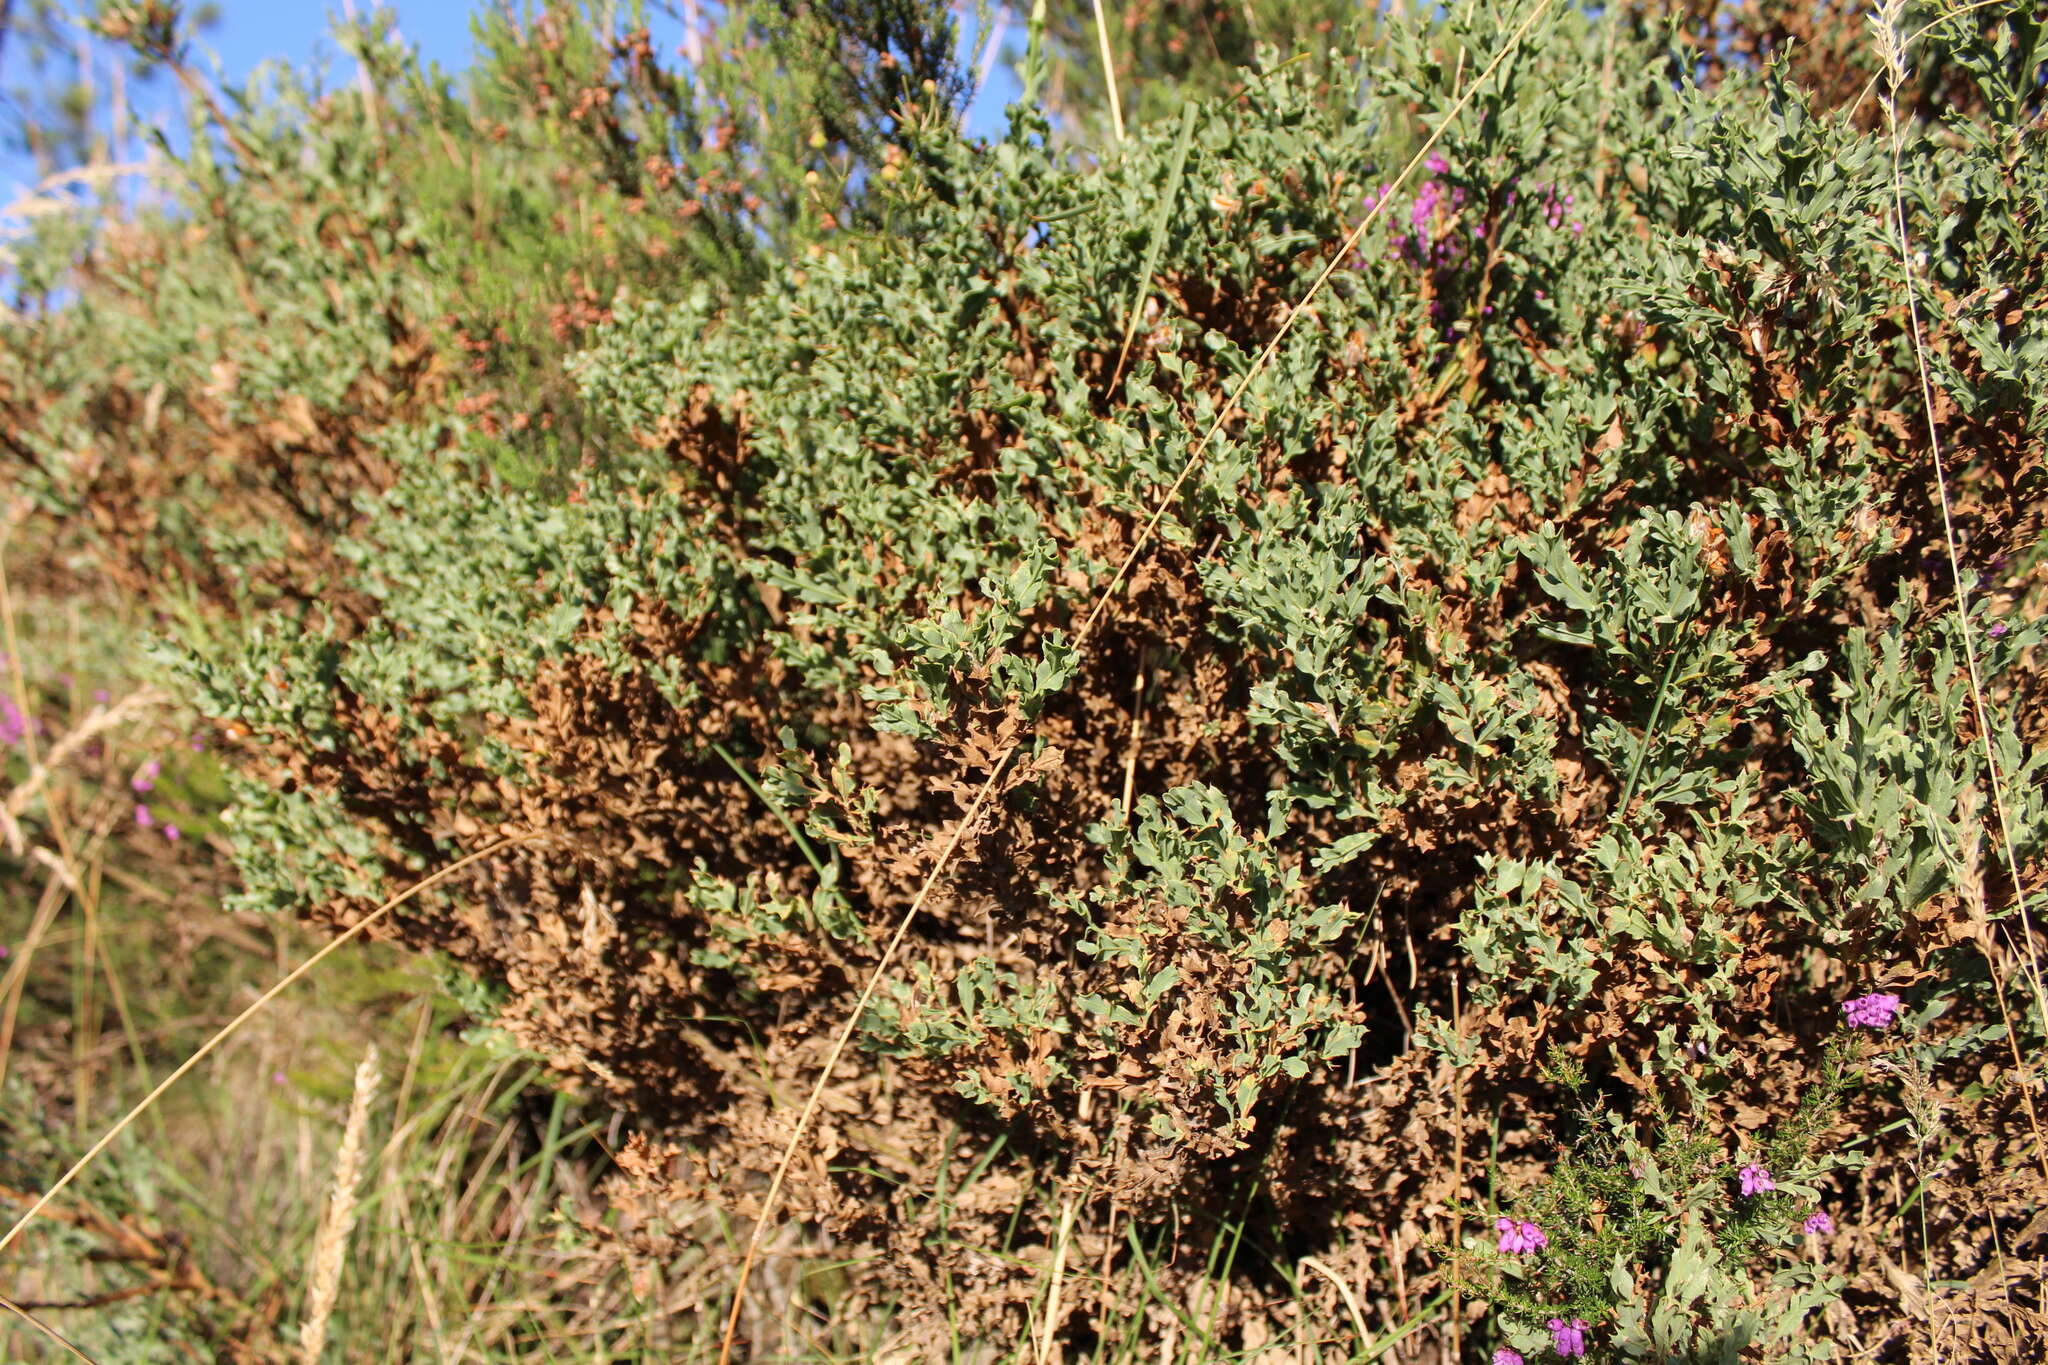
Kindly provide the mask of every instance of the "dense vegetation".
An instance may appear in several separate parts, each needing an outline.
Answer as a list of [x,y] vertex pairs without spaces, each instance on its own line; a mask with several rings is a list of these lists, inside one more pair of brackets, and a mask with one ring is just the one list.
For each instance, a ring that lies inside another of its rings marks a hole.
[[[703,1207],[808,1226],[845,1262],[792,1288],[797,1318],[884,1321],[910,1354],[1293,1349],[1372,1350],[1405,1331],[1425,1358],[1780,1359],[2012,1359],[2041,1329],[2038,869],[2047,832],[2041,459],[2048,436],[2048,26],[2030,3],[1856,14],[1694,6],[1357,18],[1333,5],[1219,7],[1208,53],[1173,46],[1186,5],[1141,5],[1115,26],[1127,136],[1109,130],[1090,7],[1040,14],[1001,139],[961,133],[972,73],[943,10],[881,0],[793,11],[732,7],[679,67],[646,34],[563,7],[486,22],[488,61],[459,93],[361,26],[362,83],[200,100],[178,199],[151,214],[54,216],[20,245],[0,377],[0,470],[50,551],[18,571],[58,593],[103,572],[155,614],[152,675],[203,718],[223,765],[234,906],[342,927],[464,856],[485,854],[374,930],[436,957],[464,1011],[627,1124],[611,1215],[578,1234],[656,1263],[704,1240]],[[174,13],[114,5],[105,30],[183,72]],[[785,1210],[763,1207],[770,1173],[796,1142]],[[831,1045],[879,969],[849,1051]],[[829,1064],[819,1121],[793,1118]]]

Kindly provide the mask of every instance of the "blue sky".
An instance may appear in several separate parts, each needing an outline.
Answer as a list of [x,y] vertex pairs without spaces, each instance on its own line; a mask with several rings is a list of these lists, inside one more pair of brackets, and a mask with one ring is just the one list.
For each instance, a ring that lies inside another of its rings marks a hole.
[[[331,66],[333,79],[344,80],[353,66],[328,35],[331,20],[343,13],[338,0],[330,5],[317,0],[219,0],[221,22],[207,34],[201,46],[218,56],[226,79],[240,83],[265,61],[283,61],[301,66],[323,60]],[[470,28],[471,0],[387,0],[382,7],[395,13],[400,36],[427,60],[453,72],[469,64],[473,51]],[[999,62],[981,98],[969,113],[969,131],[986,136],[1001,132],[1003,107],[1018,89],[1013,71]],[[32,168],[23,161],[0,152],[0,207],[12,201],[32,176]],[[145,119],[170,106],[172,90],[169,80],[159,80],[151,90],[134,92],[138,117]],[[962,41],[970,63],[980,55],[975,34],[965,32]],[[375,0],[356,0],[358,13],[367,13]],[[1009,29],[1013,38],[1022,36],[1020,22]]]
[[[340,15],[340,5],[323,5],[314,0],[219,0],[222,18],[210,39],[229,75],[239,78],[265,59],[284,59],[299,62],[310,58],[322,44],[329,59],[339,59],[333,43],[324,40],[331,18]],[[400,0],[384,7],[395,11],[403,38],[419,47],[425,57],[453,70],[467,64],[471,53],[469,18],[472,7],[461,0]],[[358,12],[368,12],[369,4],[358,4]]]

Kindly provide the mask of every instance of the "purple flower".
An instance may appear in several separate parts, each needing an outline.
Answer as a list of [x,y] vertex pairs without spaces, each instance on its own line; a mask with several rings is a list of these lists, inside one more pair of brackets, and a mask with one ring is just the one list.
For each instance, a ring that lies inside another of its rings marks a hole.
[[157,760],[149,760],[131,780],[131,788],[138,794],[147,792],[153,789],[156,777],[160,774],[162,764]]
[[2009,626],[2001,621],[1990,626],[1987,632],[1991,638],[1996,639],[2003,638],[2009,631]]
[[1425,161],[1425,168],[1435,175],[1440,175],[1446,172],[1449,168],[1448,162],[1438,153],[1432,152]]
[[1832,1234],[1836,1228],[1831,1217],[1826,1211],[1817,1211],[1806,1219],[1802,1225],[1803,1231],[1809,1235],[1824,1236]]
[[1568,1359],[1585,1355],[1586,1349],[1586,1324],[1583,1319],[1573,1318],[1568,1322],[1561,1318],[1551,1318],[1547,1325],[1552,1335],[1555,1349],[1560,1357]]
[[1849,1027],[1879,1030],[1886,1028],[1893,1022],[1902,1005],[1901,997],[1891,993],[1872,993],[1845,1002],[1841,1008]]
[[175,843],[181,839],[183,833],[175,823],[166,823],[163,828],[163,834],[167,841]]
[[140,829],[151,829],[155,823],[153,815],[145,804],[137,803],[134,809],[134,822]]
[[26,718],[10,697],[0,696],[0,747],[15,747],[29,734]]
[[1740,1168],[1739,1179],[1741,1193],[1745,1196],[1753,1196],[1773,1191],[1777,1188],[1772,1174],[1761,1164],[1752,1162]]
[[1503,1254],[1527,1254],[1543,1249],[1548,1245],[1547,1234],[1535,1224],[1503,1217],[1496,1220],[1496,1228],[1499,1235],[1498,1248]]
[[1491,1358],[1491,1365],[1525,1365],[1524,1358],[1521,1354],[1511,1348],[1501,1347],[1495,1350]]
[[4,944],[0,944],[0,961],[6,961],[11,955],[11,947]]

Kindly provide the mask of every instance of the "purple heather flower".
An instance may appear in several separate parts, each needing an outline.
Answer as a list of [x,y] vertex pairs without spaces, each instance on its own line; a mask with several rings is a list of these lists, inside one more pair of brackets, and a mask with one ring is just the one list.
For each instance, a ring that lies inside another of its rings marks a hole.
[[4,944],[0,944],[0,961],[4,961],[11,956],[11,947]]
[[182,838],[182,832],[175,823],[166,823],[163,828],[163,834],[167,841],[176,842]]
[[150,760],[131,780],[131,789],[140,795],[153,789],[155,781],[161,770],[161,763],[156,760]]
[[0,747],[15,747],[26,737],[29,731],[26,718],[10,697],[0,696]]
[[1992,639],[2000,639],[2009,632],[2009,626],[2003,622],[1997,622],[1990,626],[1987,632]]
[[1491,1365],[1525,1365],[1524,1358],[1521,1354],[1511,1348],[1501,1347],[1495,1350],[1491,1358]]
[[1548,1246],[1547,1234],[1534,1223],[1501,1217],[1496,1222],[1496,1228],[1499,1235],[1498,1248],[1501,1252],[1509,1254],[1528,1254],[1542,1249]]
[[1825,1236],[1833,1233],[1836,1228],[1831,1217],[1826,1211],[1816,1211],[1805,1220],[1802,1226],[1805,1233],[1817,1236]]
[[1552,1335],[1555,1349],[1560,1357],[1568,1359],[1585,1355],[1586,1349],[1586,1324],[1583,1319],[1573,1318],[1568,1322],[1561,1318],[1551,1318],[1547,1325]]
[[1777,1188],[1772,1174],[1760,1164],[1752,1162],[1740,1168],[1739,1177],[1741,1193],[1745,1196],[1753,1196],[1773,1191]]
[[134,809],[134,822],[140,829],[151,829],[155,823],[154,818],[147,805],[138,802]]
[[1438,153],[1433,152],[1425,161],[1425,168],[1435,175],[1440,175],[1446,172],[1449,168],[1448,162]]
[[1849,1027],[1879,1030],[1888,1027],[1894,1020],[1902,1005],[1901,997],[1891,993],[1872,993],[1845,1002],[1841,1008]]

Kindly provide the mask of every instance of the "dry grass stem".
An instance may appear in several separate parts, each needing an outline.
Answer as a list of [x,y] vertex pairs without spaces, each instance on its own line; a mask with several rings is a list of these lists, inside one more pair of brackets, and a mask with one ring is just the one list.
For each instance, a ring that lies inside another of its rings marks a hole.
[[95,1141],[0,1238],[0,1252],[15,1243],[28,1226],[143,1114],[151,1109],[160,1097],[280,995],[336,951],[357,938],[415,896],[485,858],[516,845],[534,842],[543,836],[537,834],[501,839],[423,878],[370,912],[301,962],[219,1030],[130,1109]]
[[1315,1271],[1331,1283],[1344,1303],[1357,1337],[1359,1351],[1365,1350],[1370,1338],[1361,1308],[1349,1285],[1334,1269],[1315,1257],[1303,1257],[1301,1264],[1304,1269]]
[[12,854],[22,857],[25,845],[17,820],[28,804],[70,757],[98,736],[168,701],[166,694],[145,687],[108,706],[97,706],[50,748],[34,766],[22,783],[9,792],[0,811],[0,826]]
[[[2048,992],[2044,990],[2025,885],[2013,845],[2003,781],[1985,697],[1937,419],[1934,386],[1926,354],[1926,340],[1914,284],[1914,265],[1904,196],[1903,141],[1897,97],[1907,78],[1906,37],[1902,29],[1905,0],[1885,0],[1872,19],[1871,30],[1885,79],[1881,100],[1890,141],[1895,242],[1907,283],[1905,299],[1945,550],[1955,591],[1955,610],[1973,713],[1983,751],[1991,802],[2020,924],[2021,960],[2040,1018],[2048,1023]],[[2006,1014],[2007,1038],[2021,1082],[2020,1090],[2035,1140],[2036,1157],[2048,1174],[2048,1152],[2033,1095],[2033,1088],[2006,1002],[2005,985],[1994,953],[1984,954],[2001,1011]]]
[[356,1215],[357,1193],[363,1172],[369,1110],[379,1083],[379,1054],[373,1042],[355,1072],[353,1094],[335,1161],[333,1183],[311,1256],[305,1314],[301,1326],[301,1358],[305,1365],[317,1365],[323,1353]]
[[1121,145],[1126,136],[1117,77],[1110,41],[1103,0],[1093,0],[1093,13],[1115,140]]

